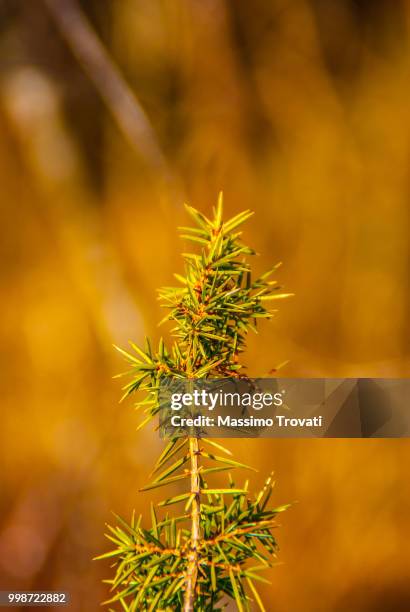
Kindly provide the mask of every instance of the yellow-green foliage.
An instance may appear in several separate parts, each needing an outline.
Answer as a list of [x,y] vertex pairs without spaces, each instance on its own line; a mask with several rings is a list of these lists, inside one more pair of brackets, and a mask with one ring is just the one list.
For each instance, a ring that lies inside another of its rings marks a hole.
[[[239,610],[248,610],[252,600],[263,610],[263,605],[254,583],[265,580],[259,573],[270,565],[276,549],[276,542],[272,533],[276,514],[287,507],[268,509],[273,484],[270,476],[261,491],[253,497],[249,494],[247,481],[242,487],[236,486],[230,474],[226,488],[215,488],[207,481],[211,474],[245,466],[231,458],[231,452],[212,440],[177,438],[170,440],[156,464],[152,481],[144,490],[186,482],[186,491],[166,498],[159,506],[183,505],[181,511],[158,519],[155,507],[151,506],[151,527],[143,528],[140,517],[129,524],[120,519],[107,536],[115,545],[115,549],[99,558],[113,558],[116,568],[115,578],[109,581],[114,594],[107,603],[120,602],[124,610],[183,610],[216,611],[225,596],[234,598]],[[241,377],[240,353],[244,350],[249,329],[255,330],[257,318],[270,318],[273,312],[266,307],[268,301],[286,297],[271,276],[277,266],[253,281],[246,257],[255,253],[242,243],[239,226],[253,214],[247,210],[224,223],[222,215],[222,195],[211,221],[192,207],[186,207],[197,226],[181,228],[183,237],[199,245],[200,253],[183,253],[186,264],[185,276],[175,275],[181,286],[162,288],[158,297],[169,311],[163,321],[173,321],[173,344],[168,350],[162,339],[156,352],[147,339],[144,350],[132,343],[132,353],[119,349],[130,364],[131,381],[124,387],[124,396],[143,390],[144,398],[136,404],[144,413],[140,427],[153,418],[161,408],[157,393],[163,379]],[[191,477],[195,469],[198,486],[193,488]],[[191,594],[187,593],[190,583],[193,587]]]

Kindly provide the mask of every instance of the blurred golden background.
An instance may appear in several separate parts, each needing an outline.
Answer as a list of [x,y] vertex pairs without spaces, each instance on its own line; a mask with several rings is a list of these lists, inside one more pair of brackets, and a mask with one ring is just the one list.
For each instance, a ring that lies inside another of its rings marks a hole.
[[[156,288],[171,281],[173,271],[182,271],[177,225],[185,224],[184,199],[207,213],[223,188],[228,215],[249,207],[257,212],[245,230],[245,239],[261,253],[254,266],[258,272],[281,259],[280,281],[297,296],[281,304],[279,315],[250,340],[247,360],[251,374],[264,375],[278,363],[290,359],[283,376],[409,376],[410,171],[410,3],[403,0],[263,0],[227,2],[220,0],[84,0],[81,5],[71,0],[0,0],[0,268],[1,408],[0,589],[64,589],[72,592],[72,611],[94,612],[107,594],[101,579],[110,575],[109,565],[90,559],[110,547],[102,535],[113,510],[128,518],[133,508],[145,512],[151,494],[138,494],[163,443],[149,429],[136,433],[137,418],[130,403],[119,406],[120,384],[110,378],[125,366],[110,346],[161,334],[155,325],[163,315],[156,301]],[[406,440],[249,440],[230,443],[239,458],[261,468],[254,487],[274,468],[278,479],[276,503],[299,502],[281,517],[279,566],[271,572],[272,585],[262,591],[271,612],[385,611],[410,610],[409,479],[410,443]]]

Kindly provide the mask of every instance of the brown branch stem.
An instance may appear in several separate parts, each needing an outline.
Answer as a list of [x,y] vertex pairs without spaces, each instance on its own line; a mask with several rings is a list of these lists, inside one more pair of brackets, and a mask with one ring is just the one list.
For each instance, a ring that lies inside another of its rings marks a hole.
[[190,550],[188,556],[188,564],[186,574],[186,585],[183,612],[191,612],[194,610],[195,592],[197,582],[199,559],[198,549],[200,544],[200,487],[199,464],[198,458],[200,454],[198,439],[193,437],[189,439],[189,451],[191,463],[191,493],[194,497],[191,506],[191,535]]

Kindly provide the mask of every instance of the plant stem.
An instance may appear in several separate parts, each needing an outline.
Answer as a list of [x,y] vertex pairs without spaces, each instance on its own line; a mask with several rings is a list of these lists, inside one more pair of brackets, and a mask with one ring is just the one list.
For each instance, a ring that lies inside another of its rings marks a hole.
[[191,465],[191,493],[194,497],[191,506],[191,546],[188,558],[188,564],[186,578],[186,586],[183,612],[192,612],[194,609],[195,593],[198,570],[198,546],[200,538],[200,484],[198,458],[200,454],[198,438],[193,437],[189,439],[189,449]]

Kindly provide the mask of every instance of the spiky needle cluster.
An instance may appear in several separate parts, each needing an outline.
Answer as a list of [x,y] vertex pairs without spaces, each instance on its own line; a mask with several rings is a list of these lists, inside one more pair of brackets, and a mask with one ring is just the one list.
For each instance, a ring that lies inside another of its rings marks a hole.
[[[148,490],[173,484],[181,487],[178,494],[163,500],[158,506],[183,505],[179,514],[159,516],[151,504],[151,526],[145,529],[134,515],[130,524],[117,517],[119,524],[110,528],[107,536],[115,545],[115,549],[98,558],[113,558],[116,571],[114,579],[108,581],[114,594],[106,603],[119,602],[124,611],[149,610],[210,612],[224,609],[224,599],[233,598],[239,611],[250,610],[251,602],[255,602],[261,610],[265,609],[255,585],[256,581],[266,582],[259,572],[271,566],[275,556],[276,542],[272,532],[275,526],[275,516],[287,506],[268,509],[273,484],[270,476],[261,491],[252,499],[246,483],[238,489],[230,475],[226,488],[214,488],[207,480],[211,474],[247,466],[234,460],[229,450],[212,440],[192,438],[171,438],[155,465],[152,482],[141,490]],[[241,377],[240,353],[245,349],[247,331],[256,330],[257,318],[270,318],[274,311],[266,307],[268,301],[287,297],[271,277],[277,266],[253,281],[246,257],[255,253],[242,243],[239,228],[253,213],[246,211],[223,223],[221,194],[212,220],[188,205],[187,210],[197,227],[182,227],[182,237],[199,246],[199,253],[184,253],[185,276],[175,275],[181,286],[161,288],[158,298],[169,311],[163,321],[174,321],[171,351],[161,339],[155,352],[147,338],[144,350],[131,343],[132,353],[119,349],[130,365],[131,381],[124,387],[125,397],[137,391],[144,391],[144,398],[135,405],[146,413],[139,427],[150,421],[160,410],[158,391],[165,378],[193,379],[204,378]]]

